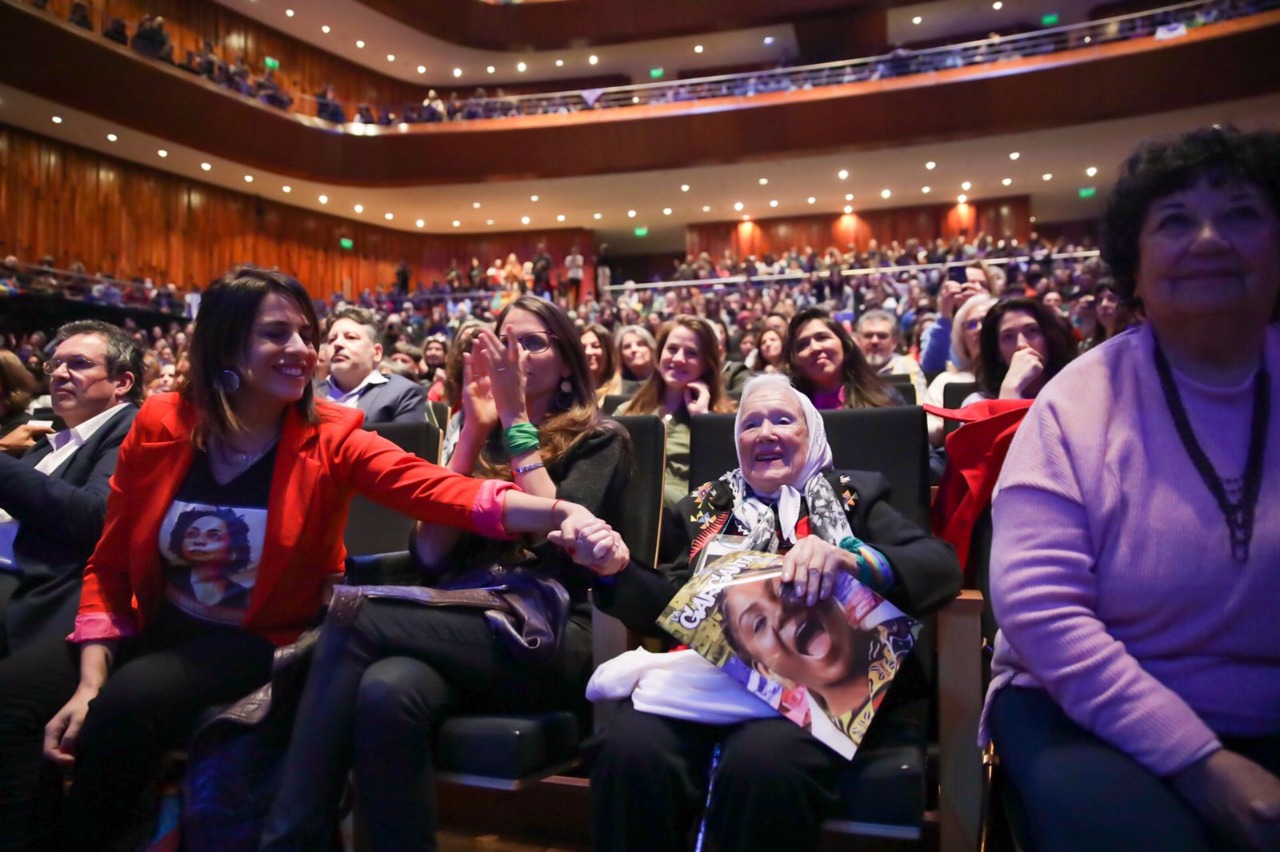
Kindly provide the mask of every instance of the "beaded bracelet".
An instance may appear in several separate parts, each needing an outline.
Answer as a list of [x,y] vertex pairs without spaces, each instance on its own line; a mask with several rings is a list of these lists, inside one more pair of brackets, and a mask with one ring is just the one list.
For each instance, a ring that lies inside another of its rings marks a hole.
[[540,442],[537,429],[533,424],[526,422],[520,422],[513,424],[505,430],[504,439],[508,452],[513,456],[525,453],[540,447]]
[[857,580],[877,592],[882,592],[893,586],[894,578],[892,568],[882,553],[853,536],[846,536],[838,545],[841,549],[853,554],[857,560]]

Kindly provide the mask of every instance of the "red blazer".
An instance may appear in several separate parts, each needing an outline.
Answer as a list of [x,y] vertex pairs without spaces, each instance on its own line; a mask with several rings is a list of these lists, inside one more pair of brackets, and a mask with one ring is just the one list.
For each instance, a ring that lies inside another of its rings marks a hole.
[[[293,405],[287,411],[277,451],[269,499],[265,543],[243,628],[283,645],[289,643],[313,623],[330,587],[344,572],[343,534],[352,497],[359,492],[411,517],[493,535],[502,535],[500,493],[510,484],[463,477],[411,455],[385,439],[362,429],[363,414],[359,410],[321,403],[317,424],[306,424]],[[194,453],[191,435],[197,420],[193,407],[174,394],[161,394],[148,399],[123,443],[111,485],[104,532],[87,566],[73,641],[116,638],[142,630],[164,602],[164,579],[158,539],[162,522],[191,465]]]

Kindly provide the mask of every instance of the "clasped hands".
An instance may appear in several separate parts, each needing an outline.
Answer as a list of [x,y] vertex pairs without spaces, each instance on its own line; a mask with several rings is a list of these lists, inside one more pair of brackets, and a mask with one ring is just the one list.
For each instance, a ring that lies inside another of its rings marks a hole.
[[630,561],[629,549],[621,537],[608,523],[581,507],[575,505],[558,529],[548,533],[547,538],[551,543],[564,548],[574,562],[590,569],[601,576],[611,576],[623,570]]

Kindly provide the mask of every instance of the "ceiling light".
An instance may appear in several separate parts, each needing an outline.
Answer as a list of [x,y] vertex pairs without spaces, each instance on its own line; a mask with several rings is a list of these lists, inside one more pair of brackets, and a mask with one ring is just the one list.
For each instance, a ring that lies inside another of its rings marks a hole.
[[168,151],[164,149],[159,149],[157,152],[158,156],[162,158],[167,158],[168,154]]
[[481,207],[481,203],[477,201],[472,203],[473,209],[480,209]]
[[913,25],[920,25],[922,22],[922,16],[914,16],[911,21]]
[[492,74],[496,73],[496,67],[492,65],[488,65],[486,69],[487,74]]
[[365,46],[365,42],[362,40],[357,40],[355,43],[357,48],[362,50]]
[[770,36],[766,36],[763,40],[764,45],[769,46],[774,45],[774,37]]
[[694,53],[699,54],[703,53],[704,47],[700,44],[694,46]]
[[462,69],[458,67],[455,67],[452,73],[455,78],[460,78],[462,75]]
[[392,221],[394,219],[394,215],[392,213],[388,212],[389,213],[384,214],[384,218],[388,221]]
[[680,188],[682,192],[688,192],[690,189],[690,185],[686,184],[682,184]]
[[520,73],[524,73],[527,69],[527,64],[523,62],[519,62],[516,66],[516,70]]
[[251,175],[245,175],[243,180],[247,183],[252,183],[254,179],[255,178]]
[[966,191],[966,192],[970,190],[972,185],[970,181],[966,181],[961,184],[962,190]]
[[212,167],[210,163],[206,162],[202,162],[200,166],[202,170],[206,172],[211,171]]
[[283,185],[282,188],[282,192],[286,194],[291,193],[292,189],[290,185]]
[[958,203],[963,204],[967,203],[967,196],[962,194],[963,195],[959,195],[957,199]]
[[323,204],[327,204],[329,199],[328,199],[327,195],[320,195],[318,198],[319,203]]
[[837,173],[838,179],[843,180],[847,179],[849,175],[848,170],[842,169]]
[[935,161],[927,161],[925,165],[926,170],[931,170],[935,169],[937,165]]
[[323,25],[321,28],[322,34],[328,34],[331,32],[331,28],[327,25]]
[[1037,220],[1035,216],[1031,216],[1030,218],[1029,216],[1029,222],[1033,224],[1035,224]]
[[290,18],[294,17],[295,13],[293,9],[286,9],[285,12],[286,16]]
[[882,190],[880,194],[883,199],[889,199],[891,196],[891,190],[887,188]]
[[1098,169],[1091,166],[1086,169],[1086,175],[1089,177],[1093,177],[1097,175]]
[[425,65],[418,65],[416,70],[420,74],[425,74],[427,69]]
[[563,67],[565,63],[563,59],[556,59],[555,62],[555,66],[558,68]]
[[487,219],[486,221],[486,225],[491,226],[495,225],[495,220],[491,219]]
[[601,220],[602,218],[602,213],[597,212],[593,214],[593,219],[597,220]]
[[425,225],[425,221],[422,219],[417,219],[415,223],[416,227],[422,229]]
[[390,62],[394,62],[396,58],[394,54],[387,54],[387,60]]
[[530,224],[530,217],[524,215],[521,219],[521,223],[524,225]]
[[711,212],[711,207],[705,204],[702,208],[702,212],[707,213]]
[[816,203],[817,200],[815,196],[811,196],[807,198],[807,203],[811,205]]
[[758,182],[760,186],[766,186],[769,182],[767,178],[760,178]]
[[1042,176],[1042,180],[1047,181],[1045,182],[1051,181],[1053,177],[1052,173],[1044,173]]
[[110,142],[114,142],[118,141],[118,136],[113,133],[109,133],[106,138]]
[[362,204],[355,204],[354,207],[354,211],[359,214],[363,212],[364,208]]
[[530,201],[533,202],[538,202],[540,197],[536,194],[534,194],[530,196]]
[[461,226],[461,221],[459,220],[453,220],[452,223],[451,223],[453,227],[457,228]]
[[672,215],[672,208],[666,207],[667,208],[663,208],[662,212],[663,214],[668,216]]
[[637,211],[633,209],[632,210],[628,210],[627,215],[630,218],[635,218],[637,215]]
[[924,194],[929,194],[931,191],[931,187],[926,185],[921,188],[921,192]]
[[588,61],[590,65],[597,65],[599,61],[598,56],[593,54],[588,57]]
[[847,193],[845,196],[845,201],[850,201],[854,200],[855,195],[851,193]]
[[566,220],[566,216],[563,214],[558,214],[555,219],[559,222],[563,222]]
[[770,200],[769,205],[771,208],[775,208],[779,206],[779,202],[775,199],[774,200]]
[[1020,157],[1020,153],[1015,151],[1009,154],[1009,158],[1014,161],[1018,160]]
[[60,116],[56,115],[52,117],[52,122],[55,124],[61,124],[63,120]]
[[1012,179],[1007,177],[1001,180],[1002,185],[1007,187],[1012,184]]
[[852,214],[854,208],[850,205],[846,205],[843,209],[844,214]]
[[750,215],[748,215],[744,214],[742,217],[742,221],[747,222],[751,219]]
[[1001,10],[1003,8],[1003,4],[1000,0],[996,0],[992,4],[992,8],[997,11]]
[[745,208],[743,202],[739,201],[734,204],[735,211],[741,211]]

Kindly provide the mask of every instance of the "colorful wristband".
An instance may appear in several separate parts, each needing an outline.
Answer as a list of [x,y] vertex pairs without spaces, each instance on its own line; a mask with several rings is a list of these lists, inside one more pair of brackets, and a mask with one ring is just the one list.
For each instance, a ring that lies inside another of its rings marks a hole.
[[528,422],[513,423],[504,433],[504,440],[509,454],[514,456],[540,448],[540,442],[537,428]]
[[537,469],[544,468],[544,463],[539,461],[513,469],[513,475],[519,475],[530,472]]
[[894,584],[894,577],[892,568],[882,553],[853,536],[847,536],[839,542],[839,547],[855,556],[858,564],[856,579],[876,592],[884,592]]

